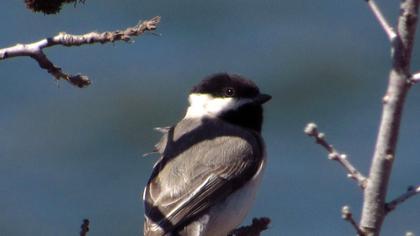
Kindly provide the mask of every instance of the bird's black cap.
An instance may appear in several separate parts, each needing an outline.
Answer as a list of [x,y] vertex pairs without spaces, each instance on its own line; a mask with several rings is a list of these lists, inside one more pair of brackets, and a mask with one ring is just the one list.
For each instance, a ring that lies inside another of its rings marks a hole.
[[218,74],[214,74],[207,77],[197,85],[192,88],[191,93],[196,93],[209,94],[215,97],[225,97],[248,98],[255,98],[259,96],[260,92],[257,86],[253,82],[235,74],[219,73]]

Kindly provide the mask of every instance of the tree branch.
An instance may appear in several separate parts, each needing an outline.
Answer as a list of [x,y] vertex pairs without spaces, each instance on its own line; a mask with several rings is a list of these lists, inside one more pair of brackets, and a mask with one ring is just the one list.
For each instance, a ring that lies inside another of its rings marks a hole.
[[350,223],[356,231],[359,236],[363,236],[364,234],[361,230],[359,226],[357,224],[353,217],[353,215],[351,211],[349,205],[348,207],[347,205],[342,207],[342,218]]
[[412,186],[408,187],[407,191],[401,195],[385,205],[385,209],[386,213],[388,213],[394,210],[399,205],[410,198],[418,194],[420,194],[420,185],[416,186],[417,187]]
[[382,115],[372,162],[369,174],[369,181],[364,192],[364,199],[360,227],[367,236],[378,236],[386,213],[385,208],[385,201],[392,165],[395,155],[397,141],[404,102],[410,85],[407,81],[409,81],[410,75],[409,69],[417,19],[418,7],[420,0],[404,0],[401,5],[401,11],[397,28],[398,32],[396,38],[393,42],[392,47],[393,51],[392,56],[393,65],[389,77],[389,81],[388,88],[383,100],[383,106]]
[[157,16],[152,19],[140,22],[135,27],[130,27],[124,30],[119,30],[111,32],[106,32],[100,33],[96,32],[92,32],[81,35],[73,35],[62,32],[55,36],[43,39],[37,42],[26,44],[20,44],[7,48],[0,49],[0,60],[16,57],[24,56],[28,56],[37,61],[40,67],[48,71],[57,80],[63,79],[69,81],[70,83],[79,87],[84,87],[90,84],[90,81],[87,76],[81,75],[73,75],[63,72],[61,68],[53,64],[49,58],[44,53],[42,49],[58,45],[69,47],[72,46],[79,46],[87,44],[100,43],[101,44],[118,41],[130,41],[132,37],[140,35],[147,31],[151,31],[155,30],[161,18]]
[[329,154],[328,157],[330,160],[334,160],[341,164],[341,166],[345,169],[348,174],[347,176],[352,179],[356,181],[361,188],[364,189],[367,182],[367,178],[362,175],[350,162],[345,154],[339,153],[332,145],[327,142],[325,138],[325,134],[319,132],[315,123],[310,123],[305,127],[304,132],[309,136],[314,137],[317,144],[319,144],[325,148]]
[[374,0],[365,0],[367,3],[369,7],[377,19],[381,26],[384,30],[388,37],[391,42],[395,39],[397,35],[395,31],[388,22],[384,16],[382,12]]

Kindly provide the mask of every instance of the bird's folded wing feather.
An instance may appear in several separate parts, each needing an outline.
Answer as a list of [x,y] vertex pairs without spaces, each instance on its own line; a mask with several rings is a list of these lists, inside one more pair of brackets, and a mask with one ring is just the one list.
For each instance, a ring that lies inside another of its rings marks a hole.
[[[196,170],[196,178],[188,179],[184,188],[176,192],[172,192],[161,183],[168,180],[157,177],[150,180],[145,192],[146,212],[146,216],[167,233],[181,229],[192,220],[199,216],[206,210],[217,202],[224,199],[234,191],[240,187],[250,179],[257,171],[260,161],[260,153],[255,153],[250,144],[243,139],[241,145],[247,145],[247,148],[239,148],[236,154],[242,158],[228,160],[218,165],[210,165],[205,167],[189,165]],[[235,149],[229,141],[221,144],[226,147],[217,147],[223,150],[230,150]]]

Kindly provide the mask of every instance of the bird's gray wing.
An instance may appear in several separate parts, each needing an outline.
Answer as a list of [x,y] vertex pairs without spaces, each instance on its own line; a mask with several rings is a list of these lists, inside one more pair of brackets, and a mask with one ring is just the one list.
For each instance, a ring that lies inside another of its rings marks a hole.
[[[186,225],[201,215],[210,207],[219,201],[224,199],[252,178],[257,171],[262,161],[262,151],[255,136],[250,138],[230,136],[224,136],[215,138],[209,141],[204,141],[196,144],[173,159],[171,165],[167,165],[161,169],[159,175],[152,176],[145,190],[144,196],[146,212],[146,224],[152,224],[161,228],[165,233],[178,231]],[[208,144],[216,144],[218,145],[208,150]],[[152,229],[152,225],[145,225],[145,228]],[[201,150],[207,150],[205,153]]]

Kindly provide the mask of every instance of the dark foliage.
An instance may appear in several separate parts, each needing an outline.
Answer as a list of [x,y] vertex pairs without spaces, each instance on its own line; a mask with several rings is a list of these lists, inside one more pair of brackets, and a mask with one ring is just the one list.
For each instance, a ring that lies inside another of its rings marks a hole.
[[42,12],[45,14],[56,14],[60,11],[63,4],[74,3],[72,4],[77,4],[77,2],[82,2],[83,4],[86,0],[24,0],[25,3],[27,8],[35,12]]

